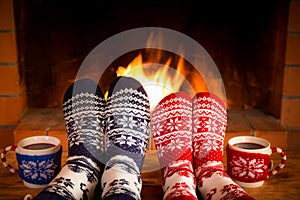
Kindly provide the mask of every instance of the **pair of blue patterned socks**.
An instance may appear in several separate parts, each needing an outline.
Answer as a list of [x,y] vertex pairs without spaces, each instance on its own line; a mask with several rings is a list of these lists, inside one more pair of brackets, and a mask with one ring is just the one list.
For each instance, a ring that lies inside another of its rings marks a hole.
[[60,172],[44,190],[37,195],[34,199],[38,200],[43,199],[103,199],[107,200],[112,199],[140,199],[140,195],[142,184],[140,175],[149,135],[150,114],[148,97],[141,84],[134,79],[126,77],[117,77],[111,84],[106,102],[100,88],[97,83],[89,79],[82,79],[77,81],[69,87],[64,96],[63,110],[65,119],[68,138],[68,159]]

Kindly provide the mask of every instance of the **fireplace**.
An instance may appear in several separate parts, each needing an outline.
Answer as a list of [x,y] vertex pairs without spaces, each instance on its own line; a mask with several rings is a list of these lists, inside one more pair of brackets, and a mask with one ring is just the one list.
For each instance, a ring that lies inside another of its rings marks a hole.
[[[263,3],[253,2],[248,2],[246,6],[239,9],[234,8],[232,3],[204,3],[197,7],[193,1],[174,1],[152,2],[148,7],[137,1],[113,1],[106,3],[95,1],[89,3],[50,1],[24,1],[20,7],[22,16],[19,16],[20,36],[23,46],[28,103],[28,107],[60,107],[63,94],[67,86],[73,81],[82,61],[94,47],[104,40],[113,35],[132,28],[147,26],[160,26],[176,30],[185,34],[194,39],[207,50],[215,62],[221,73],[226,89],[228,108],[241,109],[258,108],[279,117],[280,109],[280,96],[279,89],[282,85],[283,64],[283,55],[278,54],[284,50],[284,43],[280,41],[284,35],[277,26],[280,22],[279,15],[288,6],[282,7],[285,2],[277,1],[268,1]],[[282,47],[277,47],[278,42],[282,43]]]
[[[104,3],[100,1],[78,2],[39,0],[32,1],[14,1],[14,13],[20,65],[19,66],[21,77],[24,82],[24,91],[27,97],[27,108],[54,108],[61,109],[63,95],[66,89],[74,80],[78,70],[84,59],[94,47],[106,39],[120,32],[139,27],[163,27],[180,32],[194,39],[206,50],[216,64],[224,82],[228,110],[246,110],[257,109],[278,119],[281,118],[285,62],[286,43],[290,2],[285,0],[271,1],[249,1],[239,5],[232,2],[201,2],[199,6],[196,1],[145,1],[147,2],[115,0]],[[101,79],[100,83],[103,90],[107,89],[109,83],[116,75],[117,66],[129,64],[139,52],[131,52],[107,66],[109,72],[105,79]]]

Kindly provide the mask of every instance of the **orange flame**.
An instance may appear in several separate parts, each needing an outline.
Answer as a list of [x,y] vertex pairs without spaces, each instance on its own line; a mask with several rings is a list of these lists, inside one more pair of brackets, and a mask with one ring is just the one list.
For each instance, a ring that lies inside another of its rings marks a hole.
[[182,84],[185,79],[184,74],[185,74],[184,69],[184,65],[183,67],[184,62],[183,58],[180,58],[177,64],[176,70],[170,67],[172,59],[170,57],[165,64],[149,63],[144,63],[141,52],[138,56],[133,59],[127,67],[119,66],[116,72],[118,76],[125,76],[132,77],[139,81],[143,86],[149,98],[150,104],[150,109],[153,110],[160,100],[166,96],[174,92],[179,91]]
[[[187,64],[184,59],[183,53],[183,49],[179,49],[182,55],[178,55],[178,59],[176,59],[169,54],[162,54],[166,52],[160,51],[154,51],[150,49],[146,49],[146,53],[144,58],[142,53],[138,54],[126,67],[122,66],[119,66],[116,72],[117,76],[126,76],[134,78],[140,82],[143,86],[149,98],[150,102],[150,109],[153,110],[156,105],[166,96],[170,94],[181,90],[187,92],[191,96],[195,94],[195,91],[206,91],[207,89],[206,85],[200,74],[189,66],[188,68]],[[163,42],[162,37],[160,34],[156,36],[152,32],[148,39],[146,46],[151,48],[151,44],[156,43],[158,47],[162,46]],[[165,62],[160,60],[167,58],[166,56],[170,55]],[[142,60],[145,59],[146,61]]]

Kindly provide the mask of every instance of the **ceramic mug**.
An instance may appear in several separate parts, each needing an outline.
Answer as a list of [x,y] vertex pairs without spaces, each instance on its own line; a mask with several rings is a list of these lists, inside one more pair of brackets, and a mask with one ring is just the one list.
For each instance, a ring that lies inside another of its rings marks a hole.
[[[23,139],[18,142],[17,146],[9,146],[5,148],[1,154],[1,159],[4,166],[12,173],[18,175],[22,180],[23,178],[24,185],[30,188],[42,188],[46,187],[49,182],[57,175],[61,168],[61,164],[62,146],[60,140],[57,138],[49,136],[34,136]],[[13,168],[6,160],[6,154],[10,151],[15,151],[18,164],[18,169]]]
[[[263,185],[264,181],[273,175],[279,172],[285,165],[287,157],[282,149],[278,147],[271,147],[270,142],[262,138],[251,136],[240,136],[229,139],[228,143],[226,147],[227,161],[227,172],[230,177],[238,184],[242,187],[249,188],[254,188]],[[281,156],[281,162],[273,169],[270,156],[274,153],[279,153]]]

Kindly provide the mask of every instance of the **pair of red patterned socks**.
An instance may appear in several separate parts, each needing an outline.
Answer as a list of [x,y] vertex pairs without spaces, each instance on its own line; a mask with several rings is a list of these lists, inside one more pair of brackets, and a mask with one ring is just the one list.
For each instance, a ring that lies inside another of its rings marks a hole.
[[253,199],[238,185],[228,176],[224,170],[222,162],[225,131],[227,123],[227,116],[224,103],[216,96],[207,92],[203,92],[197,93],[193,99],[183,92],[178,92],[169,95],[159,102],[153,111],[152,116],[152,132],[162,172],[164,196],[164,200],[177,199],[197,199],[196,190],[196,184],[201,194],[203,199],[214,199],[219,200],[224,199]]

